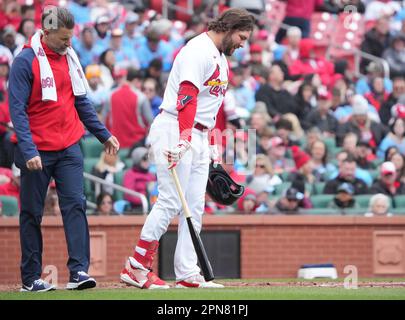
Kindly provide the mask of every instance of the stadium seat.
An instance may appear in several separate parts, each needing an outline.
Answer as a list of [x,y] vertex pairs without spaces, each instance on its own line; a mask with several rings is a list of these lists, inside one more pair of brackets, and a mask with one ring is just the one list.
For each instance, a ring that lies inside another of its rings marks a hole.
[[310,199],[312,202],[314,208],[323,208],[323,209],[327,208],[329,204],[332,200],[334,196],[335,195],[326,194],[323,194],[319,195],[315,195],[310,197]]
[[[395,205],[395,209],[399,209],[401,208],[405,210],[405,195],[397,195],[399,196],[395,196],[394,199]],[[393,202],[393,206],[394,208],[394,204]]]
[[396,215],[404,215],[405,217],[405,208],[401,207],[403,208],[394,208],[389,211],[395,216]]
[[311,18],[311,29],[310,36],[314,41],[314,49],[316,57],[324,57],[330,44],[332,35],[336,28],[336,18],[329,13],[325,12],[315,12]]
[[[119,185],[122,186],[123,184],[123,178],[127,170],[125,170],[115,173],[114,178],[114,183]],[[114,200],[116,201],[125,199],[124,198],[124,193],[121,191],[115,190],[114,195]]]
[[339,15],[335,29],[331,38],[331,43],[333,44],[328,52],[329,57],[333,60],[338,60],[340,59],[348,61],[349,71],[355,71],[356,67],[356,55],[355,51],[360,48],[361,43],[364,37],[365,28],[364,23],[364,17],[358,13],[346,13],[344,12]]
[[329,155],[334,157],[340,152],[344,149],[341,147],[335,146],[337,147],[332,148],[330,153]]
[[[92,189],[91,188],[91,181],[87,179],[84,179],[84,191],[88,201],[95,201],[94,193]],[[97,163],[99,160],[99,158],[85,158],[84,161],[84,172],[91,174],[91,172],[93,168]]]
[[357,204],[362,208],[363,208],[367,209],[369,206],[369,202],[372,195],[368,194],[364,194],[362,195],[356,195],[355,198]]
[[288,182],[288,179],[291,173],[289,172],[281,172],[283,173],[279,174],[279,176],[282,180],[284,182]]
[[324,187],[326,183],[324,182],[316,182],[318,183],[314,183],[313,191],[314,189],[313,195],[319,195],[323,194]]
[[125,163],[125,168],[131,168],[133,164],[133,162],[131,158],[126,158],[121,160]]
[[0,201],[2,204],[2,214],[5,216],[15,216],[17,215],[19,211],[18,200],[16,197],[10,196],[2,196],[4,195],[0,196]]
[[329,152],[332,152],[336,147],[336,139],[333,137],[324,137],[326,138],[322,138],[322,140],[325,144]]
[[88,173],[91,173],[93,167],[96,165],[99,160],[99,158],[84,158],[84,171]]
[[102,144],[94,137],[88,137],[81,140],[82,151],[85,158],[98,158],[103,150],[103,144]]
[[304,209],[300,211],[300,214],[305,215],[340,215],[340,212],[337,210],[333,208],[312,208],[310,209]]
[[274,190],[275,195],[282,195],[284,191],[285,190],[286,190],[290,187],[291,183],[292,182],[284,182],[280,184],[275,186],[275,192]]
[[371,162],[371,164],[374,169],[378,169],[380,165],[384,162],[384,159],[381,159],[377,158]]
[[373,181],[374,181],[379,178],[379,174],[380,174],[379,170],[368,170],[371,177]]
[[363,216],[367,211],[367,209],[363,208],[352,208],[348,209],[345,209],[343,214],[347,216]]
[[120,148],[118,152],[118,156],[123,160],[127,158],[130,158],[130,154],[129,153],[131,149],[129,148]]

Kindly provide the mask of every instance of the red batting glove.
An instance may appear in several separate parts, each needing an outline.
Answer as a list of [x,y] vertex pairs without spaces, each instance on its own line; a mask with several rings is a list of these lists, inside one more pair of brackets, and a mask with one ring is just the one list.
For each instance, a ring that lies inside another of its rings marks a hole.
[[168,150],[164,151],[164,154],[167,159],[169,163],[168,169],[170,170],[171,169],[175,167],[183,156],[191,147],[191,143],[186,140],[180,140],[180,141],[177,146],[170,150]]

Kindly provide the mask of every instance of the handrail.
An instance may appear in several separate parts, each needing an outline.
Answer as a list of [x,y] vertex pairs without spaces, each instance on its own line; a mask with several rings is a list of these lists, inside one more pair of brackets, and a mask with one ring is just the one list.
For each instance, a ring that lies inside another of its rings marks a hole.
[[140,193],[130,189],[120,186],[120,185],[108,182],[100,178],[85,172],[83,174],[84,178],[89,180],[100,184],[109,186],[116,190],[129,194],[133,196],[138,197],[141,199],[142,205],[142,213],[146,215],[148,212],[149,207],[148,202],[146,196]]
[[169,0],[163,0],[162,3],[162,14],[163,18],[168,19],[168,12],[169,8],[173,9],[176,11],[178,11],[187,14],[191,16],[194,14],[194,5],[193,0],[187,0],[187,7],[186,9],[170,2]]

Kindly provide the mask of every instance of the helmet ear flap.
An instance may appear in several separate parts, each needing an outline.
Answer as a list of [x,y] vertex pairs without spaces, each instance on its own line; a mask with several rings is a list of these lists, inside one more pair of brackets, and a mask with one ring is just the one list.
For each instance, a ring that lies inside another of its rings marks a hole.
[[244,187],[234,182],[225,170],[218,164],[215,168],[211,163],[209,170],[209,174],[208,178],[206,191],[214,201],[220,204],[227,205],[231,205],[239,199],[243,195],[244,191]]

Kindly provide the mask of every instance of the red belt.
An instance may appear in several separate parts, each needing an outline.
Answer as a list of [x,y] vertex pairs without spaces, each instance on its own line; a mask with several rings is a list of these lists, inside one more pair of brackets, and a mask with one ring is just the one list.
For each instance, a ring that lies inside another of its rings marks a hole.
[[208,127],[205,126],[200,123],[195,123],[194,128],[196,128],[196,129],[201,131],[208,130]]
[[[195,128],[200,131],[208,130],[208,127],[205,126],[200,123],[199,124],[198,122],[194,124],[194,128]],[[162,109],[161,108],[159,113],[162,113],[164,111],[167,113],[169,113],[171,116],[172,114],[166,111]]]

